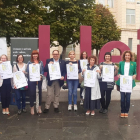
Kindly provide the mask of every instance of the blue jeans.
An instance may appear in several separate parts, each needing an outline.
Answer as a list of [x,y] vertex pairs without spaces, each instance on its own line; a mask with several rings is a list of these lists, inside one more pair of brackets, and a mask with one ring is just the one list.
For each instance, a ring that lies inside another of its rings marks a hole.
[[68,90],[68,103],[71,104],[72,104],[72,96],[73,94],[73,99],[75,106],[77,103],[77,90],[79,82],[79,80],[67,80]]
[[131,93],[120,92],[121,96],[121,113],[128,113],[129,112],[130,104],[130,99]]
[[25,105],[26,91],[25,90],[15,89],[16,98],[18,110],[19,109],[20,111],[21,107],[21,95],[22,97],[22,109],[25,109]]

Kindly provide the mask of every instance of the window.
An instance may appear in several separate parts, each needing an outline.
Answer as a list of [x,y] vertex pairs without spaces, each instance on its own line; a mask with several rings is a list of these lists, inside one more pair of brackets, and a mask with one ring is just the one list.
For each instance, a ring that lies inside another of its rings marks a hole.
[[132,51],[132,41],[133,39],[132,38],[128,38],[128,45],[131,51]]
[[105,0],[98,0],[99,3],[103,5],[105,5]]
[[135,2],[135,0],[125,0],[128,2]]
[[129,24],[135,24],[135,10],[133,9],[126,9],[126,23]]
[[114,0],[108,0],[108,4],[110,8],[113,8],[114,6]]

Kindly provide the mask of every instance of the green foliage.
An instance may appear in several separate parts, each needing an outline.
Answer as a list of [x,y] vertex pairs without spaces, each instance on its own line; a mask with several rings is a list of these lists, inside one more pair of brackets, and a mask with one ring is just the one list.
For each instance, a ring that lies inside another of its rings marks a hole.
[[114,21],[114,17],[109,10],[109,9],[100,4],[98,6],[98,4],[93,6],[93,16],[92,20],[93,18],[92,25],[92,49],[100,50],[102,46],[108,42],[113,41],[117,41],[119,40],[121,35],[121,31],[118,27],[115,20]]
[[[11,37],[37,37],[38,35],[38,25],[43,24],[44,24],[44,22],[42,16],[43,14],[44,16],[47,12],[47,9],[43,7],[43,3],[41,1],[35,0],[8,0],[10,1],[4,0],[0,0],[0,36],[7,37],[9,44],[10,38]],[[17,22],[14,20],[18,19],[19,21]],[[19,22],[20,21],[22,22]]]

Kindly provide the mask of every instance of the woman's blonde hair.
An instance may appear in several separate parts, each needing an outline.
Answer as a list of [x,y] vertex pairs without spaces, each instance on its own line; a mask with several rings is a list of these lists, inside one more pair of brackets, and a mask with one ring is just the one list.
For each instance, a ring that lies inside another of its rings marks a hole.
[[69,54],[74,53],[75,56],[75,52],[72,50],[71,50],[68,55],[71,55]]
[[1,60],[1,57],[4,56],[5,56],[7,61],[8,61],[8,59],[7,55],[3,54],[0,56],[0,60]]
[[122,61],[125,61],[125,57],[126,53],[129,53],[130,55],[130,61],[134,61],[135,60],[134,55],[130,50],[126,50],[128,51],[124,51],[122,55]]

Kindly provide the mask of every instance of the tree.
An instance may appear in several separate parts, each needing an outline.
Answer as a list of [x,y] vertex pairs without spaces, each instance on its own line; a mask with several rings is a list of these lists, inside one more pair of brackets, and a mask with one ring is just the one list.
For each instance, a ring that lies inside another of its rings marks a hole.
[[[49,21],[49,25],[51,25],[51,42],[56,41],[56,39],[63,48],[62,58],[64,59],[65,58],[66,50],[67,45],[72,44],[78,41],[79,41],[80,33],[80,25],[82,25],[90,14],[91,14],[93,5],[93,0],[46,0],[46,1],[44,0],[44,3],[46,7],[49,6],[49,12],[47,13],[47,17],[49,20],[47,21],[46,17],[44,17],[44,23],[46,20],[48,24]],[[88,19],[88,20],[92,20],[90,19]]]
[[0,36],[6,36],[9,44],[10,40],[10,37],[37,37],[38,35],[38,26],[44,24],[44,22],[42,16],[47,14],[47,10],[44,6],[42,1],[34,0],[9,0],[11,1],[4,0],[0,0]]
[[113,15],[111,13],[108,8],[103,6],[104,5],[99,4],[98,6],[98,4],[93,6],[93,18],[91,26],[92,24],[92,49],[96,49],[96,54],[98,57],[98,50],[100,50],[102,46],[108,42],[113,41],[113,40],[117,41],[119,40],[121,35],[121,31],[117,25]]

